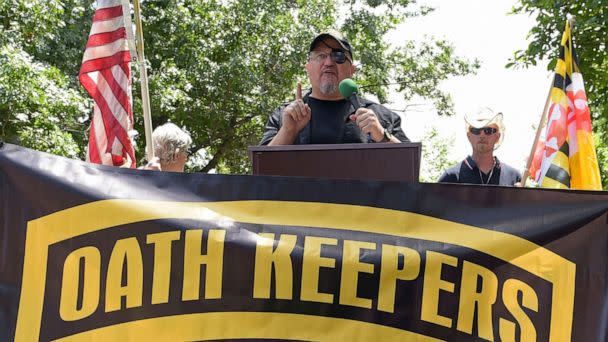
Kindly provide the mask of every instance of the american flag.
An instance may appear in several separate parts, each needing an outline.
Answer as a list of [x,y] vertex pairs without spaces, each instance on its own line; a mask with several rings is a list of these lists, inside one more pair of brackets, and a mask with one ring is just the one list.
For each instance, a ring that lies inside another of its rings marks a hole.
[[130,25],[130,13],[129,4],[119,0],[98,0],[92,26],[84,54],[79,76],[80,82],[94,100],[94,111],[90,129],[87,161],[94,163],[109,165],[135,167],[136,163],[133,145],[129,135],[133,128],[133,120],[131,90],[130,53],[127,36],[127,25]]

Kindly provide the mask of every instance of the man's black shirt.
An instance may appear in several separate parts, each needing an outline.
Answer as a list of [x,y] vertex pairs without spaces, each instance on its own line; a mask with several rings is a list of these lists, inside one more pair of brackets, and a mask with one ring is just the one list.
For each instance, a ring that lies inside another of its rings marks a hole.
[[[294,145],[311,144],[346,143],[366,143],[370,142],[367,137],[349,117],[355,110],[347,100],[332,101],[320,100],[310,97],[310,92],[303,96],[303,102],[309,104],[312,113],[311,122],[299,132],[293,143]],[[402,130],[400,116],[383,106],[360,97],[358,97],[361,106],[374,111],[381,125],[396,138],[402,142],[410,141]],[[285,103],[270,114],[260,145],[267,145],[276,135],[282,124],[282,112],[289,103]],[[331,128],[319,127],[325,124],[327,120],[332,121],[328,123],[336,131],[330,132]],[[342,111],[346,108],[346,113]]]
[[349,117],[351,109],[351,105],[349,101],[345,100],[333,101],[323,101],[310,97],[308,97],[308,105],[310,106],[312,115],[309,127],[310,131],[310,144],[317,144],[357,143],[366,142],[363,138],[363,134],[356,124],[352,123]]
[[519,171],[508,165],[499,161],[498,158],[494,157],[495,161],[494,166],[488,174],[483,173],[478,167],[472,157],[468,156],[465,160],[445,171],[443,175],[439,178],[438,182],[445,183],[478,184],[488,184],[495,185],[512,186],[516,183],[521,182],[521,175]]

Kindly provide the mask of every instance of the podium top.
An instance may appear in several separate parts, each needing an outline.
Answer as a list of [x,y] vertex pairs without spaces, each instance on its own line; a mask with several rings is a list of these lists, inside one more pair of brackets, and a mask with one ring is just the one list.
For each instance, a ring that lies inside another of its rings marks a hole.
[[319,144],[297,145],[261,146],[249,146],[248,150],[252,163],[254,175],[294,176],[323,178],[346,179],[398,181],[418,182],[421,153],[421,143],[417,142],[401,143],[345,144]]
[[248,149],[249,153],[253,152],[276,151],[305,151],[328,150],[354,150],[396,148],[400,149],[407,148],[421,148],[421,142],[404,142],[402,143],[363,143],[341,144],[317,144],[295,145],[278,145],[270,146],[266,145],[258,146],[249,146]]

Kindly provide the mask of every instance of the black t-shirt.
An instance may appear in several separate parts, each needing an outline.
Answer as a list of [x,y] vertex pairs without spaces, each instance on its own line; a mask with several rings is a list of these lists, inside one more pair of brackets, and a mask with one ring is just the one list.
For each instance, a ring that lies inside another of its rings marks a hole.
[[310,131],[310,144],[329,144],[352,143],[360,143],[367,141],[356,124],[349,119],[349,115],[352,111],[352,107],[350,102],[346,100],[331,101],[325,100],[321,100],[309,97],[307,103],[311,109],[311,119],[309,127]]
[[[303,144],[334,143],[372,143],[373,141],[359,129],[355,123],[349,120],[348,116],[356,111],[348,101],[344,100],[334,101],[325,101],[311,98],[309,92],[303,96],[303,101],[313,108],[311,121],[298,134],[293,143],[294,145]],[[385,107],[365,99],[358,97],[361,106],[375,112],[382,126],[401,142],[410,142],[401,127],[401,120],[399,116]],[[282,126],[282,113],[289,103],[285,103],[270,114],[265,129],[260,145],[266,145],[270,143]],[[312,140],[311,135],[314,128],[316,138]],[[325,121],[337,120],[329,123]],[[333,127],[333,129],[325,127]]]
[[468,156],[465,160],[445,171],[438,181],[441,183],[479,184],[485,185],[488,184],[493,185],[512,186],[516,183],[521,182],[521,175],[519,171],[504,163],[502,163],[495,157],[495,162],[493,167],[488,174],[483,173],[478,167],[472,157]]

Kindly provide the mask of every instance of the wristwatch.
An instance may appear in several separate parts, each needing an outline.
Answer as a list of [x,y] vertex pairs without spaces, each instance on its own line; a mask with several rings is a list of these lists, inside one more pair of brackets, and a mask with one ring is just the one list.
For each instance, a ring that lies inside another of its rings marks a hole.
[[379,142],[387,142],[391,141],[392,135],[385,127],[383,133],[383,139]]

